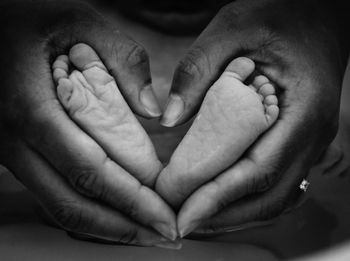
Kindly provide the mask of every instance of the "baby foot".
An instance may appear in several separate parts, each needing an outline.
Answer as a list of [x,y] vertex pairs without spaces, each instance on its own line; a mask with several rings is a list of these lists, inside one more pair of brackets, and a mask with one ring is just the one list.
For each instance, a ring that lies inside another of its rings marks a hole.
[[141,183],[149,186],[153,185],[155,180],[161,169],[162,165],[158,159],[153,146],[147,134],[134,115],[120,92],[114,79],[108,72],[106,68],[94,50],[86,44],[77,44],[71,48],[69,56],[62,55],[57,58],[53,65],[53,77],[58,85],[57,90],[58,98],[73,120],[103,147],[109,157],[115,161],[140,180]]
[[279,113],[278,102],[273,84],[263,75],[256,76],[250,85],[243,84],[245,80],[252,74],[255,68],[254,62],[247,58],[241,57],[232,61],[221,76],[208,91],[197,116],[188,132],[179,145],[172,156],[169,163],[162,171],[156,183],[156,191],[171,204],[175,207],[179,207],[184,200],[197,188],[217,175],[236,162],[255,140],[276,121]]

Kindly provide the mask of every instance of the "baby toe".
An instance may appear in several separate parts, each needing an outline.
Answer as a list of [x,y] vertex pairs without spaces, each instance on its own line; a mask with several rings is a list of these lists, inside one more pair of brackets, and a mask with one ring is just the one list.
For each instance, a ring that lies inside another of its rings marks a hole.
[[[81,71],[84,76],[86,80],[92,87],[97,88],[101,88],[109,83],[114,81],[114,78],[108,73],[106,68],[97,54],[91,47],[85,44],[77,44],[70,49],[69,57],[74,65]],[[97,89],[96,91],[98,94],[100,90]]]
[[55,69],[60,68],[66,71],[70,70],[69,69],[69,59],[67,55],[62,55],[58,56],[54,63],[53,62],[52,68]]
[[279,107],[276,105],[271,105],[266,107],[266,114],[265,112],[266,119],[269,125],[271,125],[275,122],[276,122],[277,119],[279,114]]
[[233,77],[243,82],[244,81],[251,75],[255,68],[255,64],[251,59],[244,57],[240,57],[235,59],[227,66],[223,75]]
[[262,85],[259,90],[259,94],[260,94],[265,97],[267,97],[267,96],[275,94],[275,88],[271,83],[267,83],[263,85]]
[[269,106],[270,105],[278,105],[278,100],[276,96],[274,95],[269,95],[265,97],[264,101],[265,105]]
[[105,71],[107,71],[106,67],[103,64],[96,52],[89,46],[85,44],[81,43],[77,44],[72,47],[69,53],[69,58],[74,65],[81,71],[83,71],[89,69],[93,67],[97,67]]
[[270,82],[269,80],[266,76],[262,75],[259,75],[255,77],[251,85],[255,87],[257,89],[258,89],[262,86]]
[[54,70],[53,73],[53,77],[56,83],[58,83],[60,79],[67,78],[68,78],[68,75],[66,71],[60,68],[58,68]]
[[[267,96],[259,94],[264,98],[263,102],[265,107],[265,113],[266,119],[268,124],[271,125],[277,120],[279,113],[278,100],[277,96],[272,94]],[[262,92],[271,93],[272,91],[271,87],[274,89],[274,88],[272,85],[268,86],[268,84],[266,84],[267,86],[266,90],[265,90]]]
[[53,72],[53,77],[56,83],[62,78],[68,78],[69,65],[69,61],[68,56],[64,55],[60,55],[55,61],[52,66]]

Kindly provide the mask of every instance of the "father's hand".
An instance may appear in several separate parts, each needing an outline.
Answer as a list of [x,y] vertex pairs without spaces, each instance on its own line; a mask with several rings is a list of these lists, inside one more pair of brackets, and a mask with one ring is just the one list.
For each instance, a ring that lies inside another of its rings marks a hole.
[[58,55],[68,52],[71,46],[78,42],[86,43],[97,51],[110,72],[115,78],[125,98],[136,113],[146,117],[152,116],[152,106],[148,106],[155,99],[149,91],[143,93],[142,88],[150,84],[149,62],[144,49],[114,28],[89,7],[85,5],[59,1],[24,1],[24,3],[11,1],[7,4],[2,3],[0,7],[1,62],[0,83],[1,88],[0,113],[1,163],[10,169],[39,199],[58,224],[68,231],[123,243],[146,245],[167,244],[165,237],[173,239],[176,235],[175,217],[172,211],[162,199],[150,189],[141,185],[139,181],[108,158],[102,148],[73,122],[69,119],[57,99],[54,85],[51,75],[51,64]]
[[[348,43],[342,22],[346,12],[337,1],[326,1],[262,0],[240,0],[225,6],[217,15],[193,45],[187,55],[180,63],[175,73],[169,103],[162,120],[163,125],[172,126],[185,122],[196,113],[207,90],[230,61],[239,56],[246,56],[255,61],[258,69],[278,86],[280,116],[276,124],[253,145],[240,161],[210,182],[201,187],[186,200],[178,215],[178,227],[181,235],[185,235],[200,227],[202,231],[217,232],[237,225],[271,218],[281,213],[300,193],[299,184],[307,174],[309,169],[333,139],[337,131],[339,106],[342,80],[348,55]],[[185,185],[178,188],[180,193],[187,189]]]

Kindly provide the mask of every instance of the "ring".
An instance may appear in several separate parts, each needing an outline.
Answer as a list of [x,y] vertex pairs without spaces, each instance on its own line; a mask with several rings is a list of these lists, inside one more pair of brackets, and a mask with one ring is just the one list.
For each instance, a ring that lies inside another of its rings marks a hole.
[[305,179],[304,178],[299,186],[300,189],[304,192],[306,192],[310,184],[310,182],[309,182]]

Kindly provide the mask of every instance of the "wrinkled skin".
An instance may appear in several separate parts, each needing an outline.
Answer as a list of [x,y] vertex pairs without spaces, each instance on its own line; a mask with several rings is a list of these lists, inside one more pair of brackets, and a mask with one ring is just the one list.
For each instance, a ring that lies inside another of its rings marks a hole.
[[[266,0],[262,1],[245,0],[229,4],[222,9],[195,42],[175,72],[172,92],[181,96],[185,102],[185,111],[177,124],[187,121],[198,109],[207,90],[234,57],[246,56],[258,63],[257,68],[278,86],[281,112],[280,118],[274,127],[252,146],[240,161],[231,168],[228,175],[219,175],[215,181],[201,187],[185,201],[178,215],[179,234],[184,235],[196,230],[203,232],[220,232],[233,226],[273,217],[281,213],[298,195],[298,185],[309,169],[327,147],[336,133],[341,85],[348,53],[348,44],[333,16],[340,10],[322,6],[319,1]],[[55,5],[51,3],[35,5],[21,4],[2,6],[4,13],[1,17],[0,30],[2,37],[3,65],[7,70],[1,70],[1,101],[0,136],[2,140],[1,161],[30,189],[35,193],[48,211],[62,227],[86,239],[86,235],[118,242],[147,245],[159,244],[160,236],[144,226],[148,221],[140,217],[139,225],[114,208],[109,196],[113,194],[113,188],[106,190],[107,182],[100,181],[97,174],[101,172],[105,158],[102,148],[83,133],[65,116],[54,94],[54,87],[51,77],[50,64],[57,55],[64,53],[76,42],[85,42],[96,50],[114,77],[133,111],[142,116],[149,116],[138,101],[139,90],[150,82],[147,56],[141,47],[117,31],[86,6],[59,3]],[[163,213],[163,217],[172,217],[172,212],[157,207],[153,213]],[[202,197],[213,199],[203,206]],[[129,212],[138,211],[130,205]]]
[[46,2],[13,3],[1,4],[2,13],[0,26],[3,69],[0,74],[1,98],[0,102],[1,110],[0,117],[1,163],[11,170],[21,182],[36,195],[50,216],[62,227],[68,231],[82,235],[88,235],[117,242],[144,245],[164,244],[164,239],[155,229],[167,237],[173,237],[176,226],[174,213],[162,199],[148,187],[142,186],[138,180],[118,166],[117,162],[112,161],[98,144],[77,126],[68,116],[57,99],[55,87],[52,77],[51,64],[58,55],[66,53],[77,42],[87,43],[97,51],[108,69],[117,81],[121,91],[135,113],[145,117],[150,117],[140,102],[139,98],[140,90],[150,83],[149,65],[147,56],[143,48],[113,27],[87,5],[68,2]]
[[[171,93],[180,96],[185,104],[185,109],[176,124],[184,123],[197,111],[206,92],[232,58],[239,56],[246,56],[257,62],[257,69],[275,83],[278,88],[280,115],[275,125],[254,144],[239,161],[213,180],[200,187],[188,198],[183,198],[184,203],[178,213],[178,228],[181,236],[196,230],[203,232],[219,232],[246,223],[268,219],[279,215],[290,203],[295,201],[300,193],[298,186],[313,164],[325,150],[337,132],[341,86],[348,55],[348,40],[343,30],[347,28],[342,23],[345,11],[337,2],[326,4],[330,1],[314,1],[268,0],[262,1],[244,0],[225,5],[194,43],[185,57],[180,62],[174,76]],[[186,191],[186,179],[178,185],[178,193]],[[167,108],[163,115],[164,119],[171,108]]]

